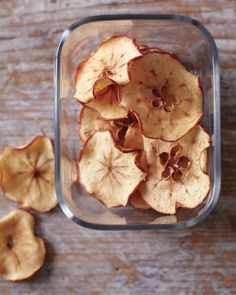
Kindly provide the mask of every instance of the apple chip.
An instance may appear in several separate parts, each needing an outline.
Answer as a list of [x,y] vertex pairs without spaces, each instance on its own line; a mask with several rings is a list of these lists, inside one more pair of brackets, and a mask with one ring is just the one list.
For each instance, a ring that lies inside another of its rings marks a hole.
[[[113,81],[119,85],[123,85],[129,82],[129,78],[128,74],[127,63],[133,58],[141,55],[140,51],[134,41],[126,36],[120,35],[116,36],[113,36],[106,40],[102,42],[98,50],[82,61],[78,66],[75,78],[75,83],[76,91],[74,97],[83,103],[87,103],[94,98],[93,92],[93,88],[96,81],[100,79],[109,79]],[[100,83],[99,90],[102,90],[103,84],[105,88],[108,83]]]
[[[103,118],[108,120],[115,119],[123,118],[127,116],[128,112],[129,111],[119,106],[118,99],[118,88],[116,84],[112,84],[107,86],[101,90],[96,92],[95,99],[91,100],[87,103],[84,105],[98,111]],[[97,83],[96,81],[95,86],[96,88]]]
[[111,130],[112,128],[110,123],[102,118],[98,112],[92,109],[86,107],[81,109],[79,117],[79,136],[82,141],[86,141],[95,131],[102,131]]
[[30,213],[20,209],[15,209],[6,216],[0,219],[0,274],[6,279],[12,281],[18,281],[26,279],[34,275],[42,266],[44,262],[46,250],[45,248],[44,241],[40,238],[35,236],[34,231],[34,226],[35,222],[34,217]]
[[147,204],[142,197],[139,191],[137,189],[130,197],[129,202],[134,208],[138,209],[142,209],[146,210],[151,208],[150,205]]
[[57,205],[57,200],[54,183],[54,155],[52,142],[47,136],[38,136],[29,144],[21,148],[5,147],[0,157],[0,163],[1,179],[0,183],[2,188],[5,193],[6,197],[21,204],[22,207],[27,207],[42,212],[49,211]]
[[127,204],[129,197],[143,179],[144,181],[146,174],[136,166],[136,160],[137,152],[122,153],[118,148],[114,147],[112,135],[108,130],[104,132],[96,132],[91,138],[87,140],[82,150],[81,151],[78,165],[79,171],[79,183],[85,188],[87,192],[94,196],[108,207],[113,207],[121,205],[125,206]]
[[172,55],[166,52],[150,52],[142,56],[135,58],[130,64],[130,83],[120,88],[120,105],[134,111],[139,117],[143,133],[145,137],[162,139],[166,141],[175,141],[183,136],[198,123],[202,116],[202,92],[200,87],[198,78],[187,71],[183,65]]
[[209,192],[210,186],[210,180],[208,175],[201,170],[201,156],[203,151],[209,147],[209,136],[201,127],[197,126],[190,131],[190,132],[177,142],[166,142],[159,139],[154,139],[144,138],[144,149],[146,154],[149,170],[146,182],[144,182],[139,186],[139,190],[143,198],[151,207],[159,212],[169,214],[174,214],[176,211],[176,207],[194,208],[201,204]]

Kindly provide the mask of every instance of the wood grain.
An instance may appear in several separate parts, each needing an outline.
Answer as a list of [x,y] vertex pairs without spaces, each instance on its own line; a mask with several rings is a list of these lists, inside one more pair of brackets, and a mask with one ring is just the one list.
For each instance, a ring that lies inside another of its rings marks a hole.
[[[6,144],[17,145],[25,143],[37,134],[44,132],[53,137],[53,59],[57,41],[64,28],[73,22],[85,16],[112,13],[173,13],[187,15],[197,19],[206,25],[216,40],[220,55],[221,75],[222,146],[222,166],[223,180],[220,200],[215,210],[205,221],[191,229],[174,232],[102,232],[85,229],[74,224],[65,217],[59,208],[48,214],[37,214],[37,233],[45,237],[48,252],[45,266],[34,278],[22,283],[9,283],[0,278],[0,294],[84,294],[236,294],[236,114],[236,3],[232,0],[203,0],[195,1],[180,0],[176,1],[128,0],[117,1],[101,0],[60,0],[43,0],[39,1],[27,0],[1,0],[0,7],[0,127],[0,147]],[[8,201],[0,195],[0,216],[4,214],[17,205]]]

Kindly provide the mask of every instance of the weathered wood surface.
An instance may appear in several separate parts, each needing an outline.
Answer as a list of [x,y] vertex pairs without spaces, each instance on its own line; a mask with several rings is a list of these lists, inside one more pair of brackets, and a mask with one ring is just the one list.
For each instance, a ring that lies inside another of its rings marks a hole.
[[[66,26],[84,16],[109,13],[176,13],[191,16],[203,22],[215,37],[220,54],[221,76],[222,138],[222,164],[223,180],[220,200],[215,210],[205,221],[191,229],[174,232],[97,232],[82,228],[69,221],[58,208],[49,214],[37,214],[38,225],[37,232],[45,238],[48,252],[46,264],[34,278],[22,283],[9,283],[0,278],[0,294],[123,294],[236,294],[236,98],[236,2],[227,0],[172,1],[132,0],[113,1],[105,0],[60,0],[43,0],[39,1],[27,0],[0,0],[0,146],[7,144],[15,145],[22,144],[43,131],[53,137],[53,60],[55,48],[58,38]],[[0,201],[0,216],[6,213],[16,205],[4,199],[1,194]]]

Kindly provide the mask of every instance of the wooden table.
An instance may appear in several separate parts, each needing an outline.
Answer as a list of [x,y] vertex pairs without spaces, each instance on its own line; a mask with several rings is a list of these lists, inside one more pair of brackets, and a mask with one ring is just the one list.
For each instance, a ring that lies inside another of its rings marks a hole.
[[[191,229],[168,232],[147,231],[143,232],[102,232],[89,230],[78,226],[67,219],[59,208],[47,214],[36,214],[37,222],[37,233],[45,237],[47,248],[47,260],[41,271],[33,278],[21,283],[10,283],[0,278],[0,295],[17,294],[123,294],[236,294],[236,96],[236,2],[232,0],[204,0],[194,1],[180,0],[176,1],[126,0],[119,1],[99,0],[50,0],[35,1],[31,0],[0,0],[0,118],[0,146],[6,144],[15,145],[24,144],[36,135],[43,132],[53,137],[53,105],[54,101],[53,78],[53,59],[57,40],[66,26],[85,16],[109,13],[175,13],[192,16],[206,25],[216,40],[220,55],[221,75],[222,143],[222,166],[223,179],[220,199],[212,214],[204,221]],[[2,216],[17,205],[0,196],[0,215]]]

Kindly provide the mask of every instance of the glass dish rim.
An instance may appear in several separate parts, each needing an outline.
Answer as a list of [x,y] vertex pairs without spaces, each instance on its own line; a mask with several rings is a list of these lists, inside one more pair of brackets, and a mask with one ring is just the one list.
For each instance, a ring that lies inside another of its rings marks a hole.
[[[54,62],[54,78],[55,102],[54,127],[54,138],[55,160],[55,184],[56,192],[59,204],[62,210],[66,216],[77,224],[87,228],[99,230],[162,230],[187,228],[197,224],[208,216],[215,206],[219,198],[221,183],[221,151],[220,128],[220,96],[219,73],[218,51],[214,40],[211,34],[201,22],[187,16],[167,14],[109,14],[107,15],[100,15],[87,17],[75,22],[65,29],[59,40],[56,50]],[[60,170],[60,88],[60,56],[63,45],[65,41],[72,31],[85,24],[100,21],[127,20],[176,20],[191,24],[199,29],[206,37],[211,51],[213,72],[214,90],[214,144],[213,159],[215,162],[214,177],[215,181],[212,190],[213,197],[208,209],[200,215],[187,221],[182,222],[175,224],[124,224],[118,225],[89,223],[75,216],[64,200],[61,189]]]

